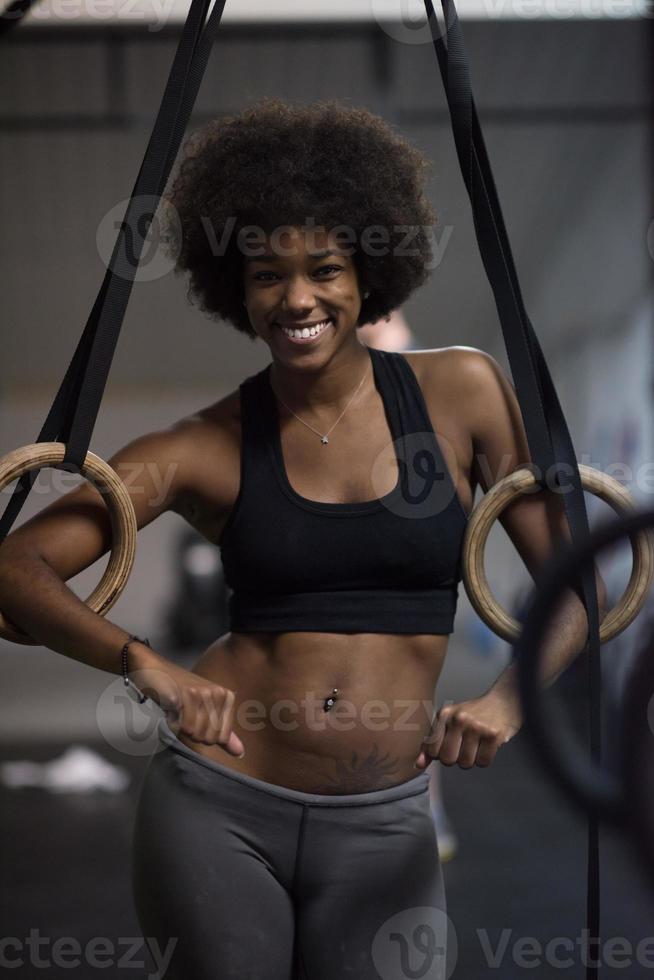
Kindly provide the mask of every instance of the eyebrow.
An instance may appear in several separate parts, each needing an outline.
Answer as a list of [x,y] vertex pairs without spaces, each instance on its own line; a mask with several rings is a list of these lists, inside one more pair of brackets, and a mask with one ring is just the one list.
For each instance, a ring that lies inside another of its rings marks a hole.
[[[285,257],[267,253],[266,253],[255,256],[246,256],[246,262],[252,263],[257,262],[274,261]],[[312,253],[308,253],[310,258],[318,260],[330,256],[343,257],[341,253],[327,248],[326,250]]]

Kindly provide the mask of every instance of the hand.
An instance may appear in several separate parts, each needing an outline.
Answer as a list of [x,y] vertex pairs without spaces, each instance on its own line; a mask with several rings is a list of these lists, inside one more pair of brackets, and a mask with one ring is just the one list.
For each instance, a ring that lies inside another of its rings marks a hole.
[[466,770],[474,766],[487,767],[492,762],[499,747],[509,741],[519,730],[522,724],[521,712],[516,699],[491,690],[481,697],[458,703],[447,701],[437,713],[430,732],[423,741],[415,766],[424,770],[435,758],[448,767],[455,764]]
[[180,731],[194,740],[209,745],[218,744],[230,754],[240,758],[246,752],[240,738],[232,731],[235,702],[235,691],[214,683],[199,675],[178,666],[153,651],[143,648],[134,669],[129,671],[129,677],[145,696],[155,701],[166,715],[169,726],[176,734]]

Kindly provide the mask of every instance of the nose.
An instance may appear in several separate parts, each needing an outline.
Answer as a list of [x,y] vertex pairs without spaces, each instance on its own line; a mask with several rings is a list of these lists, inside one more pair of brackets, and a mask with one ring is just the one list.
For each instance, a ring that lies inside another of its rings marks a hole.
[[312,284],[307,282],[302,276],[289,278],[282,300],[282,310],[297,314],[302,314],[307,311],[313,309],[315,305],[314,293]]

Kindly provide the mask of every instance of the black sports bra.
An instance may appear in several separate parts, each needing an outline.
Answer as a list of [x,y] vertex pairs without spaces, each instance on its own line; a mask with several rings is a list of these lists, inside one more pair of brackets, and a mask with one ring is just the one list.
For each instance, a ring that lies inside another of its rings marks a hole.
[[451,634],[457,604],[462,542],[468,519],[440,450],[415,373],[402,354],[369,348],[375,384],[381,395],[393,440],[399,471],[397,486],[382,498],[352,503],[313,502],[297,493],[289,482],[284,465],[276,399],[269,380],[270,365],[241,382],[241,479],[239,492],[219,541],[228,594],[229,627],[231,631],[286,631],[410,633]]

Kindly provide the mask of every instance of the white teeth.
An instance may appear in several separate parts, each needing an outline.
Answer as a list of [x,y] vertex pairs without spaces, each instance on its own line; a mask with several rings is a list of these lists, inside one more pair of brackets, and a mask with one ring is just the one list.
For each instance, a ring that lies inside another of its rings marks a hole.
[[301,330],[299,329],[292,329],[282,326],[281,328],[286,335],[292,338],[299,339],[303,339],[316,336],[320,333],[331,323],[330,318],[310,328],[306,327]]

